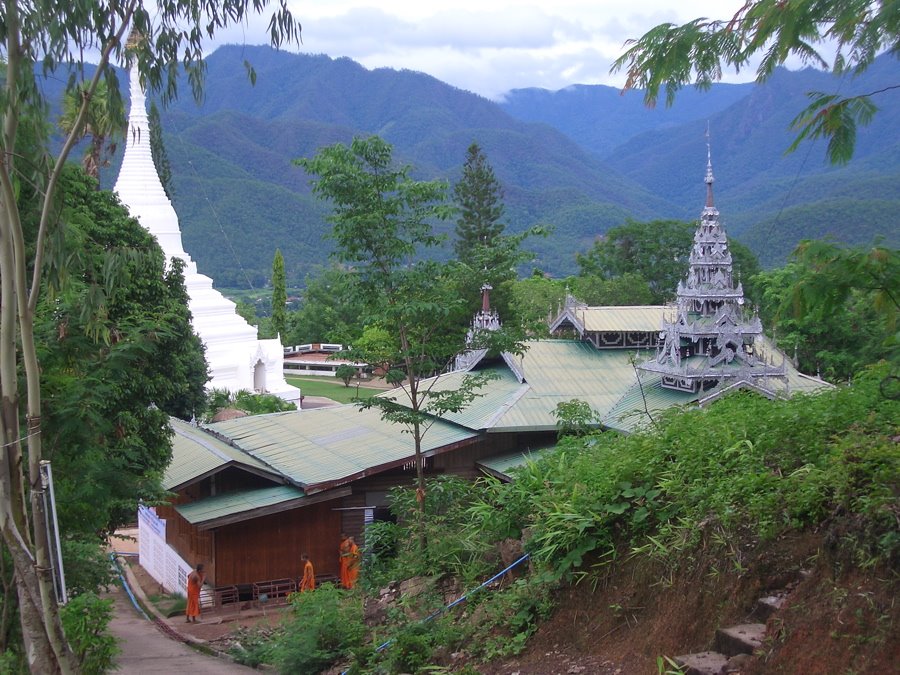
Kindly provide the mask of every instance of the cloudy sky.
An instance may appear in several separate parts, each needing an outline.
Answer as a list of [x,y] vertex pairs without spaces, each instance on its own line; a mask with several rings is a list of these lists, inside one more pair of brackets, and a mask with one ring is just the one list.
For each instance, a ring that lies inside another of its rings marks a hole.
[[[454,0],[377,0],[286,0],[294,15],[303,24],[303,43],[299,52],[349,57],[368,68],[386,67],[422,71],[453,85],[495,99],[512,88],[539,87],[555,90],[574,84],[622,84],[623,75],[609,75],[610,64],[622,52],[624,40],[642,35],[646,30],[662,22],[684,22],[697,17],[728,18],[743,4],[741,0],[630,0]],[[265,19],[258,19],[245,27],[233,28],[219,37],[219,43],[265,44]],[[727,76],[726,81],[745,81],[752,78],[752,72]]]

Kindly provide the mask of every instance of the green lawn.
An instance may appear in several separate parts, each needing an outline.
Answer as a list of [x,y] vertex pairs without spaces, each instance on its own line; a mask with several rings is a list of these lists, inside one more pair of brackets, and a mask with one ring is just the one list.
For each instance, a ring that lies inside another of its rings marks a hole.
[[367,398],[383,390],[376,388],[360,386],[358,393],[354,381],[350,387],[345,387],[341,381],[330,377],[296,377],[286,376],[286,380],[289,384],[299,387],[303,396],[324,396],[341,403],[350,403],[357,395],[361,398]]

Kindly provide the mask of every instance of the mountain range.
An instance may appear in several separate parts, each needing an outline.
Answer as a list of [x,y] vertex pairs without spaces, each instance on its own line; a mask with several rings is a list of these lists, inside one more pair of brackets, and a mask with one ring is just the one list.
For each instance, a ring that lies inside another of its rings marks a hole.
[[[557,276],[575,271],[575,253],[585,251],[598,236],[627,219],[696,218],[703,206],[708,124],[716,179],[716,203],[729,232],[756,251],[764,265],[782,265],[799,239],[824,236],[864,245],[878,238],[896,247],[900,232],[900,92],[889,90],[875,99],[881,110],[869,127],[860,130],[855,157],[846,167],[827,165],[822,141],[805,144],[792,154],[783,154],[791,142],[790,121],[806,104],[806,91],[870,92],[895,84],[896,59],[882,55],[863,75],[845,81],[815,70],[778,71],[764,84],[714,85],[709,91],[683,90],[672,107],[646,108],[640,91],[622,95],[613,87],[583,85],[554,92],[536,89],[512,90],[502,102],[494,102],[410,70],[366,69],[349,59],[292,54],[261,47],[222,47],[209,57],[204,100],[198,105],[188,94],[162,112],[164,139],[172,168],[175,206],[180,218],[185,246],[202,270],[223,287],[263,287],[269,277],[275,248],[283,252],[289,284],[294,285],[328,261],[328,207],[311,194],[308,175],[291,160],[310,155],[325,144],[350,141],[356,135],[379,134],[394,146],[396,161],[412,166],[414,178],[458,180],[468,145],[475,140],[484,150],[504,190],[507,230],[518,232],[536,223],[553,225],[553,235],[527,244],[538,254],[534,266]],[[106,187],[115,182],[116,163],[102,177]],[[247,78],[245,60],[256,72],[255,86]],[[442,223],[443,231],[452,232],[452,223]]]

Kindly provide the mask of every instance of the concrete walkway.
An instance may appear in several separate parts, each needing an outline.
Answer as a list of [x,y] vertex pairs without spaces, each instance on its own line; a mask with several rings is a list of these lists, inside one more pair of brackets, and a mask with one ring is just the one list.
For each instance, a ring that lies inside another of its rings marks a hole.
[[110,624],[110,631],[118,639],[121,652],[117,658],[117,672],[133,674],[154,673],[189,673],[193,675],[244,674],[258,672],[217,657],[207,655],[167,636],[152,622],[147,620],[135,610],[124,590],[117,585],[110,588],[110,595],[114,600],[114,616]]

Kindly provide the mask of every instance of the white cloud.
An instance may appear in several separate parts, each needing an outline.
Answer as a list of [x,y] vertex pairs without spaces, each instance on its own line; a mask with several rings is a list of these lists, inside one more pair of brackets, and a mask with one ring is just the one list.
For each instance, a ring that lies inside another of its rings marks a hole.
[[[453,85],[496,99],[510,89],[528,87],[558,89],[580,83],[621,85],[625,77],[608,73],[611,63],[622,52],[624,42],[665,21],[682,22],[710,13],[710,3],[688,0],[673,3],[656,0],[535,0],[522,3],[503,0],[457,0],[453,3],[398,0],[383,0],[374,6],[370,0],[335,0],[317,5],[292,0],[288,3],[296,18],[303,23],[303,42],[299,52],[350,57],[368,68],[386,67],[423,71]],[[266,19],[254,19],[248,27],[231,29],[217,38],[217,43],[265,44]],[[728,0],[717,3],[715,18],[727,18],[743,4],[740,0]],[[751,79],[752,71],[728,79]]]

